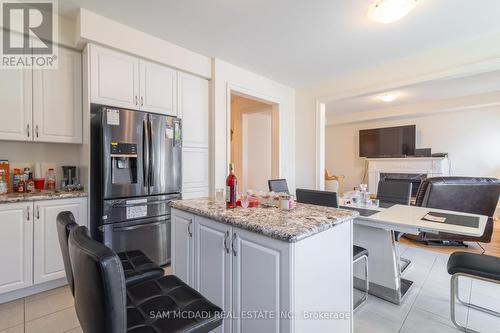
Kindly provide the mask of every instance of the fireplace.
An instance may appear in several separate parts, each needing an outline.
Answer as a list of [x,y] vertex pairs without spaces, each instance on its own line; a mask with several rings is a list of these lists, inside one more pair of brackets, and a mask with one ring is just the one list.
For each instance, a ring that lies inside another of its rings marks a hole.
[[427,178],[427,174],[421,174],[423,173],[418,174],[408,173],[380,173],[380,181],[385,180],[397,180],[406,181],[412,184],[412,189],[411,196],[416,198],[416,194],[419,186],[420,186],[421,182]]
[[406,158],[367,158],[368,166],[368,187],[370,193],[376,194],[379,180],[388,178],[393,179],[403,179],[413,182],[412,195],[415,195],[422,180],[432,177],[443,176],[450,176],[449,161],[447,157],[408,157]]

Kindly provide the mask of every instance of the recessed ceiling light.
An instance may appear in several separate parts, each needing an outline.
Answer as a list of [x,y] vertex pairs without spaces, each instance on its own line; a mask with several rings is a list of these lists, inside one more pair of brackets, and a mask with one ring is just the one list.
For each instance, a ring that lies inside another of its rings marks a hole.
[[381,94],[377,97],[379,100],[387,103],[395,101],[400,95],[400,93],[398,92],[389,92]]
[[417,4],[419,0],[376,0],[369,8],[368,13],[368,17],[377,22],[382,23],[389,23],[394,22],[400,19],[408,14]]

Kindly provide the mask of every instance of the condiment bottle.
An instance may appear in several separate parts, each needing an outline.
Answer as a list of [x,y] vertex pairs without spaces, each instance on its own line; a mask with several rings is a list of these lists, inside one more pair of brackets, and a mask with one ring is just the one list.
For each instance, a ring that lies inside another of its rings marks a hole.
[[13,192],[18,192],[18,185],[21,179],[21,170],[18,168],[14,168],[13,183]]
[[32,172],[29,172],[27,184],[26,182],[26,192],[33,192],[34,190],[34,181]]
[[6,194],[7,192],[7,184],[5,170],[0,170],[0,194]]
[[25,182],[23,177],[21,176],[17,186],[17,192],[22,193],[26,192],[25,191]]
[[53,168],[49,168],[48,170],[47,179],[47,189],[50,190],[55,190],[56,186],[56,180],[54,170]]

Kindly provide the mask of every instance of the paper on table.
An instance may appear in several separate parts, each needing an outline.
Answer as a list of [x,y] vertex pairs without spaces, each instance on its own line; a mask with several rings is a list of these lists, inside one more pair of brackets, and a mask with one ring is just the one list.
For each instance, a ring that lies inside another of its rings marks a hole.
[[432,215],[429,213],[423,217],[423,220],[425,220],[434,222],[438,222],[442,223],[446,221],[446,218],[444,217],[440,217]]

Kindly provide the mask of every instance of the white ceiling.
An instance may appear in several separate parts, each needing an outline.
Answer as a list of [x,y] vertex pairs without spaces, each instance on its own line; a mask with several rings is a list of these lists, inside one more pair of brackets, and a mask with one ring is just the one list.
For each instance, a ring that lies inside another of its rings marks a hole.
[[399,22],[386,25],[372,22],[367,19],[366,12],[371,0],[166,0],[59,0],[60,12],[63,16],[75,17],[78,8],[82,7],[176,44],[208,56],[213,56],[289,85],[300,86],[325,80],[357,70],[371,67],[400,58],[409,56],[432,49],[500,32],[500,0],[421,0],[413,12]]
[[457,78],[434,80],[412,85],[397,88],[391,91],[399,93],[399,97],[393,102],[388,103],[380,101],[378,98],[382,92],[378,93],[356,96],[327,103],[326,108],[327,117],[330,117],[341,114],[371,111],[375,114],[380,113],[389,108],[412,105],[416,105],[419,103],[445,100],[467,96],[471,96],[486,93],[500,91],[500,71],[493,71],[485,73]]

